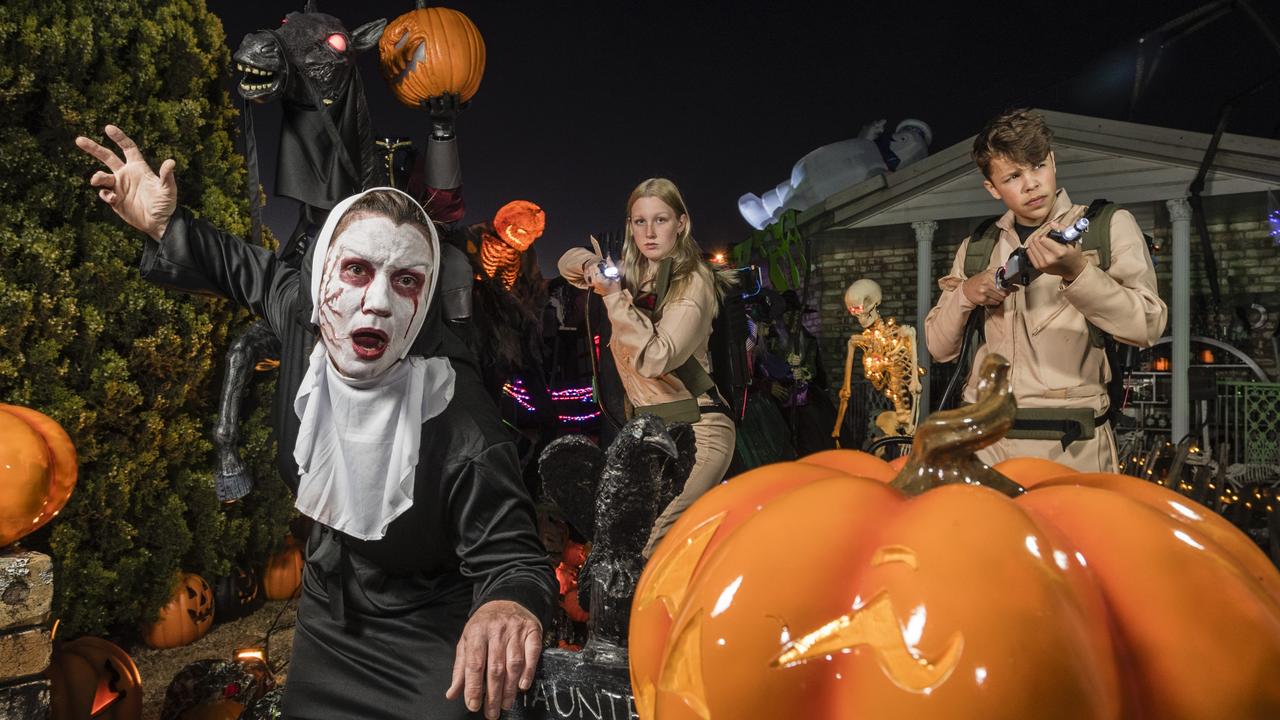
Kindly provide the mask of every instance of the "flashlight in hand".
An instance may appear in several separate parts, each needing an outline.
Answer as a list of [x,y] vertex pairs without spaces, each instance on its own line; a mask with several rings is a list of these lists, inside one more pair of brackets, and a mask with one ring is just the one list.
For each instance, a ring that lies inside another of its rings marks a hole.
[[1062,244],[1069,244],[1074,243],[1080,240],[1083,233],[1087,232],[1090,224],[1087,218],[1082,217],[1072,225],[1060,231],[1049,231],[1047,234],[1048,237]]
[[597,266],[601,274],[606,278],[612,280],[616,280],[619,276],[619,271],[617,267],[610,265],[602,259]]

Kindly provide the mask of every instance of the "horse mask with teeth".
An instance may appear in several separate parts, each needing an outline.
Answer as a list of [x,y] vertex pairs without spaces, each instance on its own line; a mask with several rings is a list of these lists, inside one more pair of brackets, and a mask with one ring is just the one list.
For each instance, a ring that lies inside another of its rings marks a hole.
[[303,12],[290,12],[277,30],[261,30],[246,35],[232,59],[243,76],[237,88],[244,100],[263,103],[280,99],[284,105],[275,192],[321,210],[329,210],[341,199],[378,183],[380,167],[374,149],[369,114],[355,58],[357,53],[374,48],[386,24],[385,18],[369,22],[350,33],[339,19],[316,11],[315,2],[308,2]]

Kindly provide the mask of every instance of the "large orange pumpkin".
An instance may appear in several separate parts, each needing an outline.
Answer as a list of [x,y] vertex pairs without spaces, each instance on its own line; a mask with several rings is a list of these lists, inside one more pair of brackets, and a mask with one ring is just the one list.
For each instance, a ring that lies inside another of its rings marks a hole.
[[209,631],[213,621],[213,593],[207,582],[199,575],[192,573],[180,573],[171,600],[161,609],[159,618],[144,630],[144,640],[150,647],[161,649],[183,646],[201,638]]
[[879,459],[853,451],[830,451],[753,470],[706,494],[677,521],[644,570],[633,606],[630,636],[631,675],[640,718],[670,720],[697,718],[1268,718],[1280,717],[1280,575],[1248,538],[1216,514],[1163,487],[1118,474],[1083,474],[1044,460],[1014,460],[989,470],[970,454],[1007,431],[1014,410],[1003,359],[991,359],[979,404],[930,417],[918,430],[912,454],[900,474]]
[[0,403],[0,547],[8,545],[42,526],[55,517],[69,499],[76,483],[78,471],[75,450],[68,435],[57,422],[45,415],[29,408]]
[[461,12],[443,7],[423,8],[420,3],[418,8],[401,15],[387,25],[379,42],[379,55],[384,78],[395,96],[404,104],[416,108],[429,98],[449,93],[457,93],[463,103],[470,100],[477,92],[485,67],[485,47],[482,37],[473,22]]
[[51,720],[79,720],[83,718],[93,718],[97,720],[136,720],[141,717],[143,700],[140,674],[135,664],[127,653],[117,646],[103,639],[94,637],[82,637],[72,641],[55,643],[51,664],[44,674],[50,680]]
[[296,597],[301,587],[304,560],[300,549],[291,536],[286,541],[285,547],[270,558],[262,574],[262,584],[267,598],[271,600],[287,600]]

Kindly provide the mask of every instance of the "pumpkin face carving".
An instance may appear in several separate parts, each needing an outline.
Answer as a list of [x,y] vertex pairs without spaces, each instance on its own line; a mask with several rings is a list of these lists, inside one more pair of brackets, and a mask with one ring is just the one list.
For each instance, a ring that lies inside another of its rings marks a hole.
[[379,42],[379,54],[384,78],[395,96],[404,104],[417,108],[429,98],[449,93],[459,94],[461,103],[470,100],[478,89],[485,67],[485,47],[482,37],[473,22],[463,13],[447,8],[420,8],[404,13],[388,24]]
[[34,531],[53,519],[67,502],[76,483],[78,470],[75,450],[68,435],[57,422],[37,411],[19,406],[0,404],[0,548]]
[[545,213],[537,204],[523,200],[515,200],[501,207],[494,216],[493,227],[502,240],[520,252],[527,250],[545,231]]
[[1280,576],[1251,541],[1222,518],[1162,487],[1123,475],[1082,474],[1043,460],[1013,460],[990,471],[975,461],[951,458],[931,441],[975,447],[1003,433],[1013,415],[1006,374],[984,367],[993,379],[981,401],[955,416],[926,419],[901,474],[876,458],[852,451],[830,451],[748,472],[706,494],[678,520],[645,569],[632,610],[629,662],[641,718],[797,717],[846,718],[1034,717],[1038,718],[1223,717],[1280,717],[1280,690],[1267,676],[1280,662]]
[[213,586],[215,614],[215,622],[219,623],[243,617],[262,605],[265,599],[257,575],[251,569],[233,568],[231,573],[214,581]]
[[51,664],[44,675],[50,679],[51,719],[58,720],[93,718],[97,720],[136,720],[141,717],[143,700],[140,674],[130,656],[117,646],[104,639],[86,636],[70,641],[56,643]]
[[145,630],[144,639],[148,646],[159,649],[177,647],[188,644],[204,636],[213,624],[213,593],[207,582],[197,574],[185,573],[180,576],[172,598],[161,610],[159,618]]

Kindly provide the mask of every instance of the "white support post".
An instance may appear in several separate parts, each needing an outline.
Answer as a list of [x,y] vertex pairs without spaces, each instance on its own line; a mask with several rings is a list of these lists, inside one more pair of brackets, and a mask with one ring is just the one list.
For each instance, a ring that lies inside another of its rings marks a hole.
[[932,244],[937,225],[935,221],[918,221],[912,223],[917,243],[917,283],[916,296],[917,308],[916,323],[917,351],[919,366],[925,370],[926,374],[922,381],[923,387],[920,401],[922,412],[918,415],[922,421],[930,412],[930,385],[928,373],[931,367],[931,358],[925,346],[925,319],[932,306],[933,271],[932,266]]
[[1172,332],[1171,355],[1171,441],[1177,444],[1190,430],[1189,372],[1190,354],[1190,237],[1192,210],[1186,199],[1170,199],[1166,203],[1172,223],[1172,304],[1170,315]]

